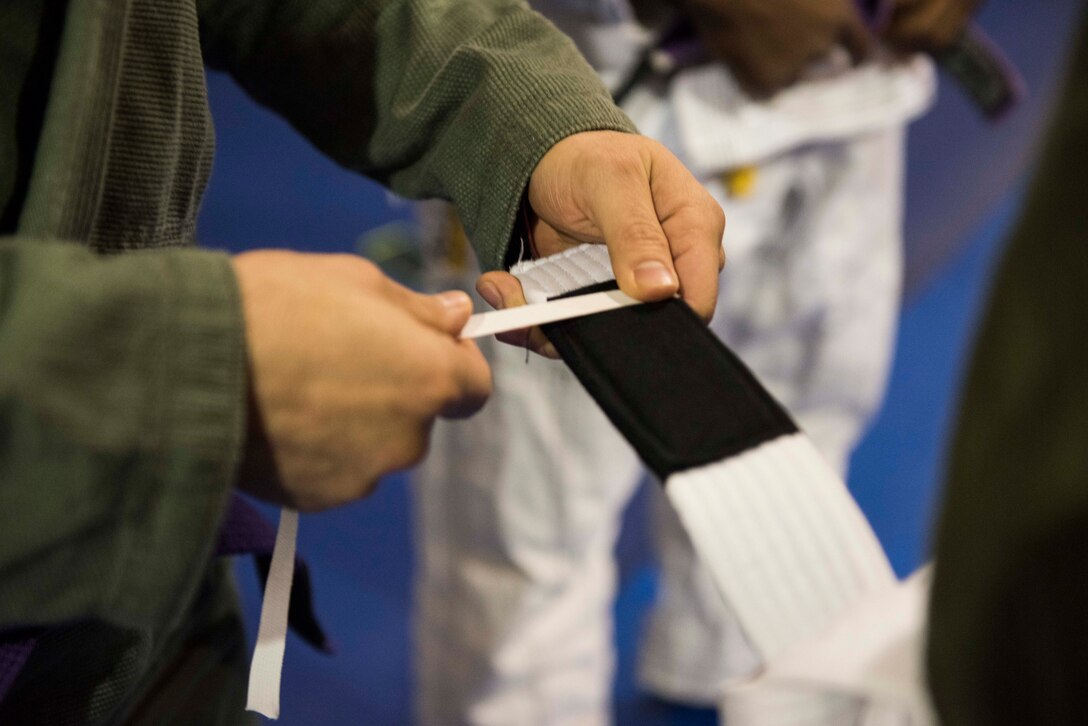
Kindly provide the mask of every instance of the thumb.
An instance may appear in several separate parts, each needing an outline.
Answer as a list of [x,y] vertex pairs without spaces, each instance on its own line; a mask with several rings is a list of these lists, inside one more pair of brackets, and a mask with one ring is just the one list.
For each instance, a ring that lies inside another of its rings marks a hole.
[[391,298],[414,317],[425,325],[454,336],[458,335],[472,314],[472,300],[465,292],[458,290],[451,290],[432,295],[419,294],[390,280],[388,291]]
[[599,190],[593,195],[590,210],[609,250],[614,272],[621,290],[637,299],[647,301],[664,299],[676,294],[679,288],[678,276],[674,267],[669,242],[658,219],[649,182],[649,174],[641,167],[610,179],[608,190]]

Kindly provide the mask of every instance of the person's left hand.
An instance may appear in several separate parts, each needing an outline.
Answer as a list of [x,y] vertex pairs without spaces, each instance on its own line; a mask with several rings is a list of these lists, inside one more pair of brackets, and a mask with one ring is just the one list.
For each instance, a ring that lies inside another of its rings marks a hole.
[[896,51],[903,53],[923,52],[933,54],[949,48],[961,35],[972,17],[982,4],[982,0],[896,0],[892,15],[887,25],[880,34],[883,41]]
[[[620,290],[639,300],[656,301],[678,294],[708,322],[715,308],[719,274],[725,262],[722,240],[726,219],[720,207],[693,176],[664,146],[643,136],[609,131],[577,133],[558,142],[542,157],[529,180],[528,199],[536,218],[532,226],[534,254],[541,258],[584,243],[606,243]],[[479,279],[476,290],[494,307],[503,308],[525,304],[518,280],[506,272],[489,272]],[[499,339],[555,358],[555,353],[539,329],[502,335]]]

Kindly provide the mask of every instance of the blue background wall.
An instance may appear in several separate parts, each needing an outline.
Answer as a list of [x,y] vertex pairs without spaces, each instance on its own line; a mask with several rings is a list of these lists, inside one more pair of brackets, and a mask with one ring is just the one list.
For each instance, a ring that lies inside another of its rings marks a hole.
[[[943,84],[938,107],[912,129],[908,181],[907,292],[894,371],[883,411],[855,456],[850,485],[902,575],[923,561],[938,494],[944,440],[951,424],[958,379],[991,266],[1014,215],[1024,171],[1043,119],[1078,3],[1074,0],[1045,0],[1028,4],[1014,0],[992,0],[980,19],[1025,72],[1033,92],[1027,104],[998,128],[985,125],[959,95]],[[317,656],[292,636],[287,648],[282,724],[406,724],[410,698],[408,620],[412,560],[407,492],[403,477],[392,477],[373,498],[338,511],[303,518],[299,546],[315,571],[318,608],[339,648],[336,657]],[[324,160],[281,121],[251,103],[229,79],[213,73],[208,83],[219,139],[217,162],[200,223],[203,244],[235,250],[275,246],[329,252],[353,251],[362,233],[388,221],[408,218],[409,210],[375,185]],[[638,696],[633,683],[634,647],[641,618],[654,591],[655,573],[645,545],[642,497],[633,501],[619,548],[622,577],[616,612],[620,669],[616,689],[616,715],[620,724],[714,723],[713,713],[669,707]],[[248,618],[254,624],[260,597],[252,567],[240,561],[238,571]]]

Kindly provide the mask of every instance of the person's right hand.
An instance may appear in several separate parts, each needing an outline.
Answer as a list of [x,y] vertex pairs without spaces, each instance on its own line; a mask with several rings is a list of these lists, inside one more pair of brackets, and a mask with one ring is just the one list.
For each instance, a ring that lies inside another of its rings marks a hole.
[[863,60],[872,48],[872,38],[853,0],[790,0],[775,2],[764,0],[673,0],[687,19],[692,23],[710,52],[728,66],[744,89],[757,98],[771,95],[795,82],[810,64],[824,56],[836,46],[843,46],[856,63]]
[[241,294],[246,330],[250,383],[250,416],[248,441],[240,472],[239,487],[259,497],[302,510],[322,510],[369,495],[381,475],[415,464],[425,453],[432,423],[437,416],[458,417],[476,412],[490,392],[490,370],[474,343],[455,338],[471,313],[471,299],[462,291],[430,296],[417,294],[385,277],[373,264],[352,256],[260,251],[235,256],[233,263]]

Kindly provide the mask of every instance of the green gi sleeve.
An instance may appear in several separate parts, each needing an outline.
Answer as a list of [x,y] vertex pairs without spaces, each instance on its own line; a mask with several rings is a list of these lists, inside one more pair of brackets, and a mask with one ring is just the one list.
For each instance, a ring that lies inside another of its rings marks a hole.
[[245,353],[241,312],[230,260],[222,253],[179,249],[102,257],[76,244],[0,237],[0,511],[3,522],[0,526],[0,624],[5,627],[59,623],[74,619],[96,618],[126,627],[147,628],[163,625],[193,594],[208,562],[234,473],[244,427]]
[[520,0],[494,0],[490,2],[402,0],[206,0],[200,4],[202,44],[207,64],[230,71],[255,99],[283,115],[318,147],[340,163],[374,178],[406,197],[441,197],[455,204],[485,270],[501,266],[521,196],[540,157],[560,139],[583,130],[634,130],[572,43]]

